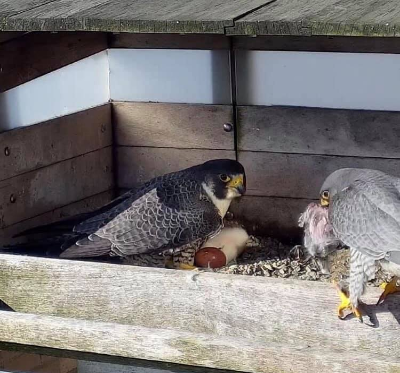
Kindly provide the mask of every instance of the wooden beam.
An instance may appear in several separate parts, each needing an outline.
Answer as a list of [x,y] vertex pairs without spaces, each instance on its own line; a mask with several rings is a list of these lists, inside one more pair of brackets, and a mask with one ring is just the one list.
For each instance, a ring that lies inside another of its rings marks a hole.
[[119,188],[131,188],[139,185],[157,176],[176,171],[202,163],[212,159],[223,158],[235,159],[235,152],[231,150],[184,149],[166,148],[134,147],[123,147],[119,146],[116,150],[117,174],[117,183]]
[[247,190],[246,195],[250,195],[276,197],[285,197],[307,199],[317,199],[319,195],[319,190],[326,177],[332,172],[340,168],[348,167],[377,169],[396,176],[400,176],[400,159],[378,158],[369,158],[346,156],[334,156],[303,154],[239,151],[238,159],[244,166],[246,170],[247,180]]
[[326,351],[323,347],[310,348],[299,342],[296,349],[277,343],[267,343],[241,338],[217,337],[204,334],[161,329],[155,330],[134,326],[94,322],[28,314],[12,313],[0,311],[0,339],[21,343],[30,342],[30,344],[74,350],[81,350],[112,355],[133,356],[141,359],[183,363],[188,365],[220,368],[221,367],[235,371],[268,373],[276,371],[285,372],[339,372],[350,365],[353,373],[373,371],[372,369],[384,373],[394,372],[400,368],[398,357],[374,355],[361,351],[354,355],[343,350]]
[[[220,3],[214,7],[210,7],[209,0],[177,0],[165,2],[164,0],[154,0],[150,3],[146,0],[128,0],[111,2],[107,0],[79,0],[72,3],[68,0],[54,0],[40,6],[32,7],[20,14],[13,15],[9,13],[0,14],[0,30],[17,31],[25,30],[30,31],[102,31],[140,33],[177,33],[224,34],[226,26],[233,26],[234,20],[246,13],[271,1],[265,0],[232,0]],[[13,5],[9,4],[8,9],[13,12]]]
[[383,0],[378,2],[374,0],[355,1],[349,0],[284,0],[273,2],[236,20],[234,27],[226,29],[228,34],[239,35],[287,35],[298,36],[331,35],[375,37],[398,37],[400,33],[400,13],[397,6],[397,0]]
[[18,14],[23,12],[51,2],[56,0],[45,0],[47,1],[39,0],[16,0],[11,2],[7,0],[0,0],[0,6],[1,12],[0,10],[2,16],[7,17]]
[[121,34],[111,34],[109,48],[116,48],[163,49],[193,49],[210,50],[229,49],[230,45],[229,38],[223,35],[203,34],[137,34],[123,33]]
[[31,1],[21,0],[12,2],[3,0],[0,4],[0,29],[10,31],[102,31],[136,33],[183,33],[243,35],[290,35],[299,36],[326,35],[394,37],[399,37],[400,22],[397,0],[382,0],[377,4],[376,0],[353,1],[349,0],[284,0],[280,1],[266,0],[241,0],[221,1],[214,7],[210,7],[208,0],[176,0],[167,2],[160,0],[149,2],[145,0],[126,1],[92,0],[80,0],[72,3],[68,0]]
[[396,54],[400,53],[400,44],[397,38],[389,37],[379,37],[323,36],[304,36],[270,35],[268,36],[259,36],[255,37],[243,36],[233,36],[232,39],[233,48],[236,50],[251,50],[294,51],[325,52],[376,53],[387,53]]
[[112,147],[108,147],[42,168],[0,182],[0,205],[2,209],[0,213],[0,227],[3,228],[29,218],[36,216],[54,209],[111,189],[113,185],[112,168]]
[[238,106],[238,149],[248,151],[260,151],[307,154],[340,155],[347,156],[389,158],[400,158],[400,149],[398,145],[400,113],[396,112],[361,110],[347,110],[293,107],[267,106]]
[[72,33],[68,32],[50,33],[33,32],[1,45],[0,46],[0,64],[1,68],[0,77],[0,92],[2,92],[29,81],[55,70],[84,58],[101,51],[107,49],[107,37],[105,33],[91,33],[80,32]]
[[[249,372],[343,372],[351,365],[353,373],[371,371],[392,372],[400,368],[399,342],[398,338],[400,313],[399,298],[393,295],[381,306],[374,306],[380,293],[379,288],[368,288],[363,300],[367,305],[363,309],[380,326],[374,329],[353,319],[342,321],[336,317],[336,306],[339,299],[333,286],[328,283],[180,271],[74,261],[15,256],[1,254],[0,259],[0,298],[16,312],[0,312],[0,340],[4,342],[136,358]],[[365,315],[365,324],[370,321]]]
[[139,146],[205,149],[234,150],[234,131],[224,132],[224,123],[233,123],[233,111],[230,105],[198,105],[172,104],[115,102],[113,106],[115,140],[117,145],[130,146]]
[[112,145],[111,113],[109,103],[102,106],[54,119],[31,126],[20,128],[6,132],[0,134],[0,180],[4,180],[27,172],[106,147]]

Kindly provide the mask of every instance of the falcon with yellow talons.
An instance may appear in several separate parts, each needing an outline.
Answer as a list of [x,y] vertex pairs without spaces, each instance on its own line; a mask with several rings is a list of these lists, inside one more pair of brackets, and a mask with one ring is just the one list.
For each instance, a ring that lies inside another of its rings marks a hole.
[[349,309],[351,310],[354,315],[358,318],[361,323],[363,322],[362,315],[358,308],[357,307],[353,307],[349,298],[347,294],[334,282],[334,284],[338,291],[340,298],[341,302],[337,310],[337,314],[340,319],[345,319],[344,312],[344,310]]
[[[328,221],[332,225],[334,236],[345,245],[350,248],[350,270],[348,295],[341,296],[342,302],[338,310],[339,316],[343,315],[343,310],[350,307],[355,315],[361,320],[361,314],[357,309],[361,295],[365,292],[367,282],[374,279],[378,263],[382,270],[400,278],[400,178],[372,169],[343,168],[335,171],[326,178],[320,190],[320,205],[328,208]],[[387,287],[378,302],[382,301],[389,294],[400,290],[393,280]]]
[[379,299],[377,303],[377,305],[378,305],[384,302],[384,301],[388,295],[398,292],[400,292],[400,286],[398,283],[398,282],[400,279],[398,277],[394,277],[389,283],[383,283],[381,286],[384,290]]
[[[215,159],[192,167],[153,178],[142,185],[127,192],[106,205],[90,213],[80,214],[46,226],[41,226],[22,232],[18,236],[26,236],[28,242],[6,247],[4,250],[11,250],[15,253],[26,253],[30,254],[36,250],[50,252],[62,258],[119,257],[123,260],[144,261],[147,254],[151,262],[165,259],[160,255],[172,251],[173,255],[184,251],[189,244],[196,250],[206,241],[220,232],[224,226],[224,218],[233,200],[242,196],[246,190],[246,177],[243,165],[232,159]],[[41,238],[36,239],[37,233],[41,233]],[[194,267],[182,266],[187,270]]]

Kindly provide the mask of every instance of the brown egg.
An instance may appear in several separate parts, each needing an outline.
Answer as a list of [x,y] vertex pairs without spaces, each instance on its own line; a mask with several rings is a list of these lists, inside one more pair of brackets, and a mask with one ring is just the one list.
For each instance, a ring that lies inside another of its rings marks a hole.
[[199,250],[198,250],[195,256],[194,261],[194,265],[198,267],[209,268],[218,268],[222,267],[226,265],[226,257],[224,253],[219,249],[215,247],[205,247]]

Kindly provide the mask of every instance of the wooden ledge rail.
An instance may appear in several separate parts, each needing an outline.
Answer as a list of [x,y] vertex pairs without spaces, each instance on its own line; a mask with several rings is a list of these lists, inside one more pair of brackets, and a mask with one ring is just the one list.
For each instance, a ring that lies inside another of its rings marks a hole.
[[363,352],[354,355],[343,350],[325,350],[321,348],[312,348],[299,340],[296,347],[274,343],[268,343],[236,337],[220,337],[204,334],[162,329],[154,329],[118,324],[19,313],[0,311],[0,340],[5,342],[31,345],[65,350],[86,352],[156,361],[225,369],[243,372],[348,372],[351,366],[351,372],[371,371],[388,372],[397,372],[400,368],[400,363],[395,357],[374,355]]
[[[340,321],[335,314],[338,301],[336,290],[328,283],[209,273],[200,273],[99,263],[39,258],[0,254],[0,299],[18,313],[0,313],[0,341],[71,350],[82,345],[90,352],[191,365],[250,372],[311,372],[400,372],[400,298],[393,295],[382,306],[374,306],[380,294],[380,289],[368,287],[364,300],[368,306],[365,310],[378,321],[378,328],[373,328],[354,319]],[[82,339],[81,344],[73,344],[78,337]],[[65,319],[56,319],[46,316],[57,316]],[[22,315],[18,312],[38,315]]]

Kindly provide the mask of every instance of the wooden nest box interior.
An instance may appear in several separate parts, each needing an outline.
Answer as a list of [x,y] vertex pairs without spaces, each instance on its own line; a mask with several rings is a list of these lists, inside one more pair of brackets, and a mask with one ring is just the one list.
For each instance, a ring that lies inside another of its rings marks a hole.
[[[218,158],[238,159],[246,169],[248,190],[244,198],[230,206],[235,218],[244,223],[249,233],[274,237],[285,243],[301,243],[297,217],[318,195],[320,186],[328,174],[341,167],[363,167],[377,169],[400,176],[400,68],[399,20],[394,0],[377,5],[371,0],[362,5],[347,1],[226,1],[212,8],[207,0],[73,2],[57,0],[48,2],[19,0],[0,11],[0,245],[12,242],[12,236],[25,229],[100,207],[128,188],[135,187],[156,176]],[[115,372],[235,372],[265,373],[400,372],[400,306],[398,297],[389,298],[384,305],[368,307],[379,326],[372,328],[353,319],[342,321],[336,317],[337,294],[333,286],[327,282],[171,270],[92,262],[9,255],[0,253],[0,298],[5,305],[0,312],[0,349],[125,364],[138,370],[119,367]],[[362,300],[371,306],[379,296],[380,290],[371,286]],[[78,373],[106,372],[105,367],[78,369]]]

